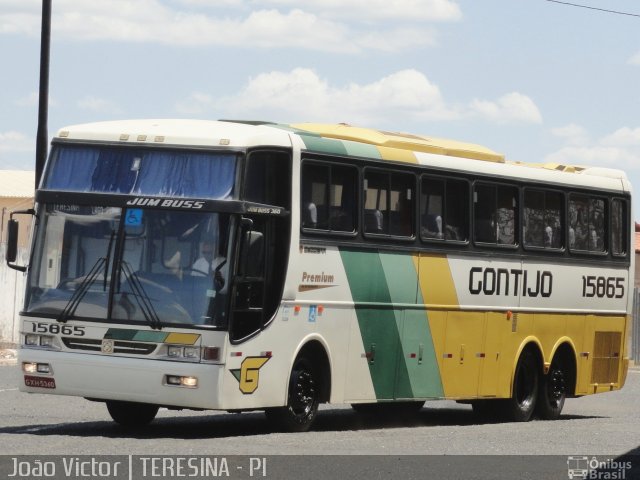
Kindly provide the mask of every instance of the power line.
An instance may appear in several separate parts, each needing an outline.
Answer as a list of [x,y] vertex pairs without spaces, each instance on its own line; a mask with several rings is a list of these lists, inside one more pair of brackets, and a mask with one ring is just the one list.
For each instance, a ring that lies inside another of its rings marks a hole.
[[640,17],[640,14],[636,14],[627,12],[617,11],[600,8],[572,3],[558,0],[545,0],[549,2],[567,5],[577,7],[594,10],[609,13],[623,15],[636,17]]

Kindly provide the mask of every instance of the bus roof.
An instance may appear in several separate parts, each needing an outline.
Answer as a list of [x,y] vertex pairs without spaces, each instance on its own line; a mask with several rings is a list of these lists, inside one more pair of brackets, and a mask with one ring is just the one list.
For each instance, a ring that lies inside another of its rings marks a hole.
[[[510,172],[506,176],[535,177],[551,179],[559,173],[581,174],[582,180],[577,183],[593,184],[597,179],[621,180],[629,188],[625,172],[615,169],[546,163],[530,163],[506,161],[504,156],[480,145],[419,135],[364,128],[343,124],[298,123],[294,124],[282,124],[258,121],[220,120],[146,119],[142,120],[107,121],[70,126],[60,130],[56,136],[61,139],[112,142],[132,144],[156,144],[243,148],[257,146],[272,146],[291,147],[292,135],[298,137],[307,151],[402,162],[426,164],[463,171],[481,171],[489,174]],[[524,166],[529,172],[520,171]],[[570,177],[563,177],[562,184]],[[452,157],[461,159],[454,162]]]
[[290,125],[294,128],[307,132],[315,133],[324,138],[328,138],[351,141],[383,147],[420,152],[503,163],[504,156],[480,145],[405,133],[392,132],[356,127],[344,124],[326,124],[304,123]]

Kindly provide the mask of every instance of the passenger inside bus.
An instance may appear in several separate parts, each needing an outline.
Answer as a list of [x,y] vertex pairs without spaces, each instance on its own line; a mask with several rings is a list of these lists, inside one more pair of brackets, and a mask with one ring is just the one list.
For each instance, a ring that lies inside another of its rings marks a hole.
[[440,239],[444,238],[442,216],[440,215],[428,214],[423,217],[422,228],[422,236],[426,238],[435,238]]
[[214,285],[217,290],[221,290],[224,286],[224,278],[219,268],[226,260],[224,256],[217,255],[215,254],[216,250],[214,244],[208,240],[202,243],[200,250],[200,257],[192,264],[190,274],[193,276],[207,276],[214,275]]
[[303,206],[303,227],[308,228],[317,228],[317,208],[315,203],[311,202],[306,202]]

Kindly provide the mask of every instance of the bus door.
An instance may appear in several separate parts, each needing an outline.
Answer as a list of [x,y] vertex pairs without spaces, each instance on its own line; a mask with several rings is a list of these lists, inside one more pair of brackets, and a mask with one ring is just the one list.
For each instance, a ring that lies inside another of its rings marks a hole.
[[398,355],[398,367],[396,380],[395,399],[426,398],[437,398],[442,397],[442,387],[430,328],[426,312],[421,309],[405,309],[402,313],[403,317],[400,344]]
[[473,397],[477,396],[482,359],[478,354],[482,349],[485,318],[485,313],[477,311],[447,311],[446,334],[444,345],[442,375],[445,396],[456,398]]
[[486,309],[482,342],[477,353],[480,363],[480,374],[477,395],[481,397],[504,397],[510,395],[510,386],[515,354],[520,343],[515,337],[518,333],[518,321],[522,320],[526,325],[526,318],[518,313],[523,279],[521,260],[507,262],[490,262],[483,271],[483,284],[484,304]]

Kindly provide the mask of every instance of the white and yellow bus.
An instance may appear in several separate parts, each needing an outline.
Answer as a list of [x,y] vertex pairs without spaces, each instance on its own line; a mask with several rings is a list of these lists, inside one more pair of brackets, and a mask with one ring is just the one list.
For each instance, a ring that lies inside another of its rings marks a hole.
[[143,120],[85,124],[58,131],[35,202],[32,250],[28,266],[15,264],[16,220],[11,220],[7,262],[28,272],[27,289],[21,320],[19,363],[23,373],[21,391],[78,396],[105,403],[115,422],[136,427],[152,421],[160,407],[234,411],[263,410],[284,429],[302,432],[311,426],[320,403],[346,403],[361,411],[396,406],[419,409],[427,399],[452,399],[471,404],[476,412],[515,421],[558,418],[566,398],[621,389],[627,373],[633,263],[631,243],[631,187],[624,173],[612,169],[506,162],[502,156],[479,145],[337,125],[217,121]]

